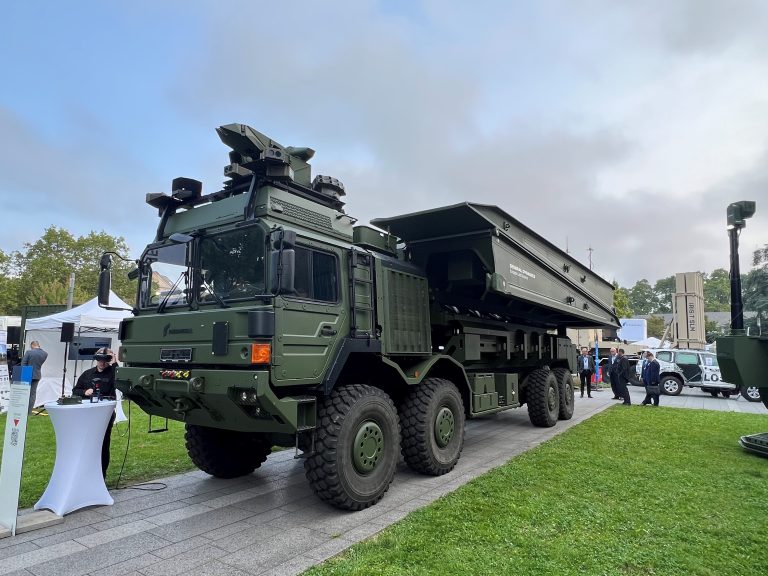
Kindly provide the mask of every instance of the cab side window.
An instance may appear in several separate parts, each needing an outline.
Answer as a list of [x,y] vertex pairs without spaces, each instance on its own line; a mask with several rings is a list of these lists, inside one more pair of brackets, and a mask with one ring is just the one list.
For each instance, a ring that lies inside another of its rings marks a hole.
[[338,298],[338,270],[336,257],[332,254],[296,245],[295,252],[295,261],[296,265],[295,276],[295,296],[299,298],[315,300],[326,302],[336,302]]
[[657,359],[660,361],[671,362],[672,360],[672,353],[667,351],[659,351],[657,354]]

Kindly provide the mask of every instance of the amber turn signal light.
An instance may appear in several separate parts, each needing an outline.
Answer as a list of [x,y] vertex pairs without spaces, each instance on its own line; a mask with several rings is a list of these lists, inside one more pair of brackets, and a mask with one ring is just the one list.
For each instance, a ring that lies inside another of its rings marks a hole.
[[251,348],[251,364],[269,364],[271,357],[271,344],[256,343],[252,343]]

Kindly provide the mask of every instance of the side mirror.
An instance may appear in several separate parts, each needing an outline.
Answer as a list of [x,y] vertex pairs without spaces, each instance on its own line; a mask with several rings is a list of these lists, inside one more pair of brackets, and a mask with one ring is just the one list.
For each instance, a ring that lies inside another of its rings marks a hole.
[[100,270],[98,288],[98,305],[104,307],[108,307],[110,298],[111,282],[111,272],[112,260],[110,254],[103,254],[100,261]]
[[282,251],[274,250],[271,253],[270,263],[271,273],[271,292],[276,295],[279,294],[293,294],[295,291],[295,249],[283,249]]
[[296,232],[291,230],[285,230],[281,229],[276,232],[273,241],[273,248],[277,250],[281,248],[286,249],[294,249],[296,242]]

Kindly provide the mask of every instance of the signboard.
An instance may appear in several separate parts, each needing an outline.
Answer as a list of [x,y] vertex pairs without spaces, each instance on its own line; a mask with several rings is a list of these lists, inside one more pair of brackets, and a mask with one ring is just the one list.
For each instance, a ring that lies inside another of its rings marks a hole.
[[28,407],[32,374],[32,366],[15,367],[6,422],[2,459],[0,466],[0,525],[10,529],[15,537],[18,511],[18,504],[28,413]]

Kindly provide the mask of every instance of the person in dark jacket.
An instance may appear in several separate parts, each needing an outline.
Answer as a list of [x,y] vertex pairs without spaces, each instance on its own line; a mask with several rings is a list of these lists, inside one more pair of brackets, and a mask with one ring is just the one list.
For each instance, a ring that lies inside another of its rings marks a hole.
[[595,360],[589,353],[588,348],[582,346],[581,353],[577,358],[577,371],[579,375],[581,384],[581,396],[583,399],[585,386],[587,389],[588,397],[591,398],[591,382],[592,376],[595,372]]
[[625,355],[625,350],[622,348],[618,348],[618,363],[617,372],[618,380],[617,384],[618,394],[624,400],[623,405],[631,405],[631,400],[627,385],[630,380],[630,368],[629,361]]
[[619,385],[618,387],[619,379],[618,371],[619,365],[619,360],[616,347],[610,348],[610,353],[608,367],[609,379],[614,396],[611,399],[617,400],[621,400],[622,398],[619,393]]
[[646,396],[642,403],[643,405],[647,405],[652,402],[654,406],[659,406],[660,390],[660,367],[659,363],[654,357],[653,353],[649,351],[645,355],[645,361],[642,368],[642,379],[646,389]]
[[28,410],[28,414],[31,414],[35,405],[37,388],[41,377],[41,369],[49,354],[41,348],[37,340],[30,342],[30,349],[25,352],[21,361],[21,366],[31,366],[33,370],[31,382]]
[[[111,349],[101,348],[95,354],[96,366],[83,372],[78,379],[72,394],[88,400],[95,397],[111,399],[115,397],[115,357]],[[102,447],[101,459],[103,475],[105,479],[110,460],[111,431],[115,420],[114,410],[105,432]]]

